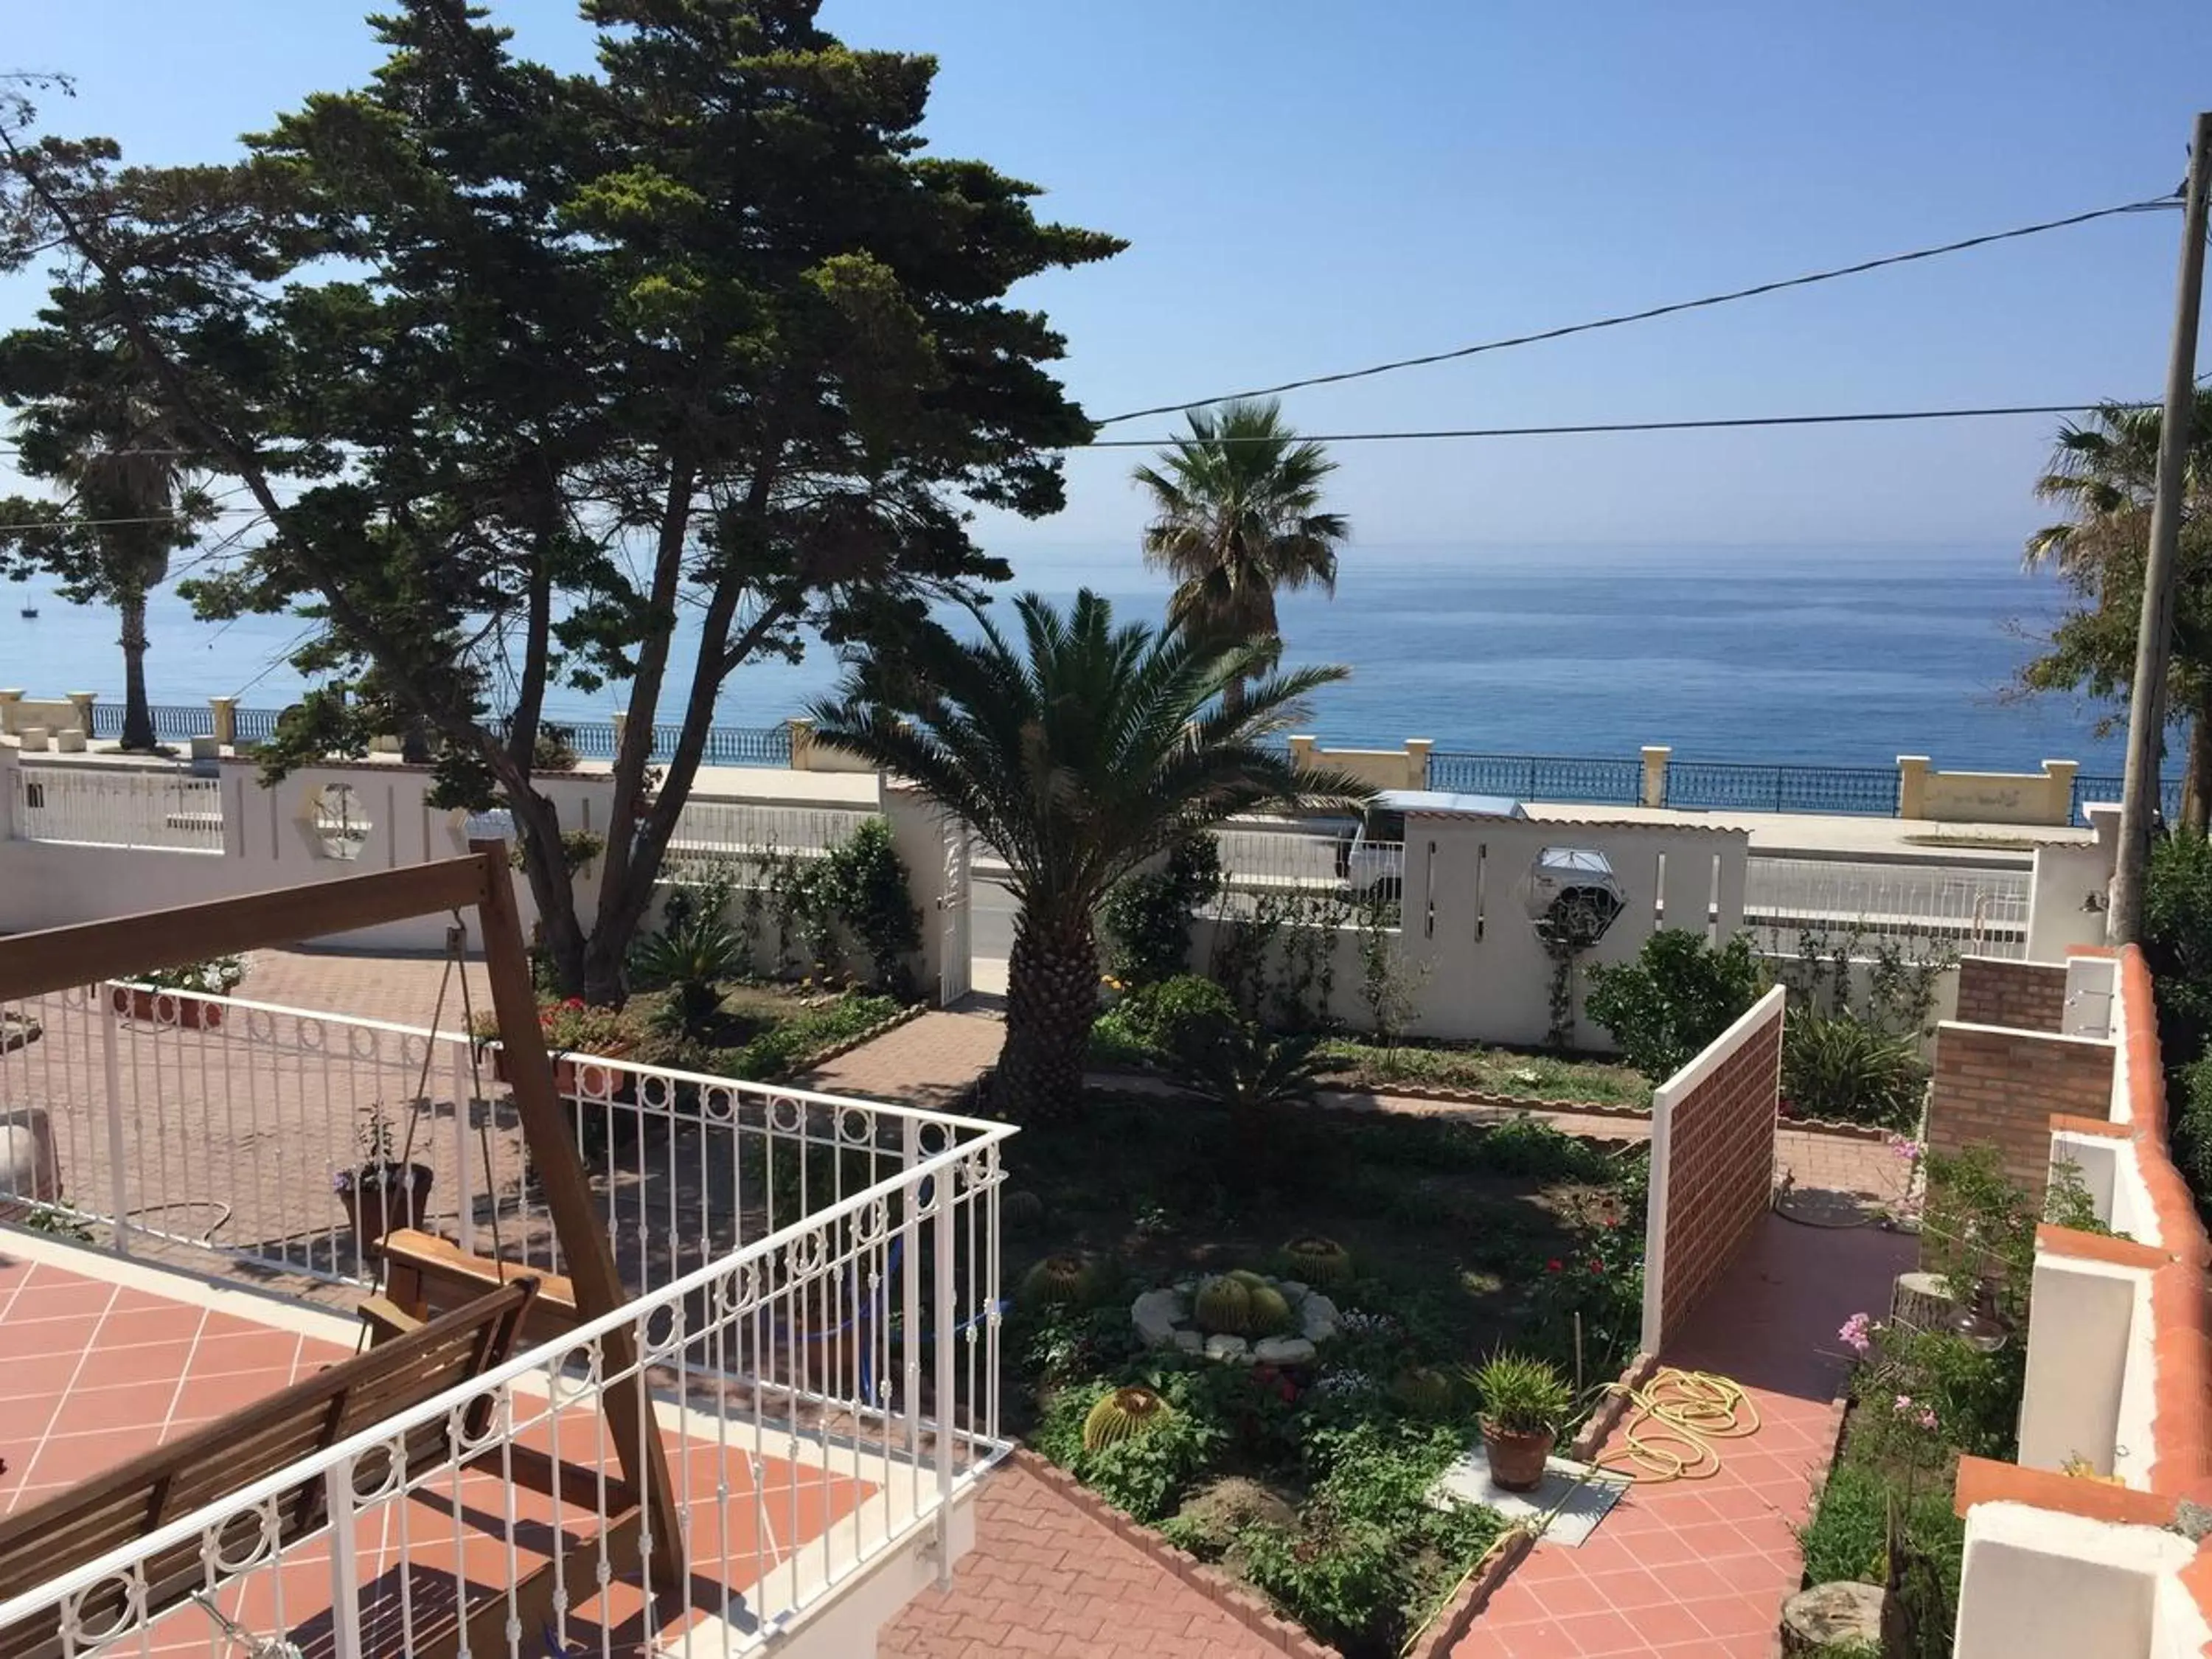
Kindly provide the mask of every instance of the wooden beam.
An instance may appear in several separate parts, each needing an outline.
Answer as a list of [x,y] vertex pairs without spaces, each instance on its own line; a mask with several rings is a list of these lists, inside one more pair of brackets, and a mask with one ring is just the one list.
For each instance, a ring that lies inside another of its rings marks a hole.
[[493,859],[480,852],[468,856],[106,920],[0,938],[0,1003],[258,949],[284,945],[484,902],[489,865],[506,874],[504,854]]
[[[538,1006],[502,841],[471,841],[470,848],[481,858],[485,887],[479,905],[486,968],[515,1109],[566,1263],[580,1317],[588,1322],[617,1309],[628,1299],[594,1205],[567,1112],[562,1108],[538,1021]],[[645,1522],[654,1541],[652,1566],[662,1589],[682,1595],[688,1581],[683,1534],[665,1455],[631,1328],[621,1325],[601,1338],[602,1376],[636,1373],[631,1382],[609,1383],[600,1396],[628,1484],[641,1496]]]

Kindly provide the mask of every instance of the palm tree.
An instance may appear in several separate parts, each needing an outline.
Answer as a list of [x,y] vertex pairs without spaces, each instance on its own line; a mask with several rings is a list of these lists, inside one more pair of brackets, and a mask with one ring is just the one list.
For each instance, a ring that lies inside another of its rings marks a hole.
[[[1336,804],[1362,800],[1371,792],[1348,777],[1294,767],[1271,739],[1303,715],[1302,699],[1347,673],[1334,666],[1279,675],[1261,670],[1262,644],[1224,642],[1182,624],[1115,626],[1109,601],[1085,590],[1065,614],[1033,592],[1015,601],[1020,638],[1014,643],[977,609],[980,638],[963,641],[932,623],[855,666],[837,696],[812,708],[817,737],[908,779],[974,830],[1005,860],[1018,913],[1010,961],[1006,1037],[994,1084],[1011,1115],[1033,1117],[1071,1111],[1078,1102],[1099,980],[1094,912],[1115,882],[1194,832],[1261,804],[1306,798]],[[1227,689],[1243,680],[1256,681],[1233,707]]]
[[118,612],[126,676],[122,747],[150,750],[157,745],[145,685],[147,597],[167,578],[172,552],[192,544],[212,508],[206,494],[194,484],[178,426],[155,400],[126,349],[50,349],[33,330],[0,338],[0,402],[22,410],[15,422],[20,472],[58,485],[61,501],[8,500],[0,540],[0,569],[22,580],[40,573],[60,578],[59,592],[73,603],[112,603]]
[[[2132,675],[2163,416],[2157,407],[2106,404],[2094,409],[2087,422],[2062,428],[2051,466],[2035,486],[2039,498],[2064,504],[2069,517],[2035,532],[2026,544],[2028,568],[2053,567],[2082,599],[2084,608],[2063,620],[2052,635],[2052,651],[2023,671],[2023,681],[2033,690],[2085,689],[2096,696],[2124,698]],[[2169,720],[2189,726],[2182,822],[2202,834],[2212,815],[2212,387],[2200,387],[2191,420],[2166,707]]]
[[[1272,667],[1279,642],[1275,592],[1316,585],[1334,595],[1338,549],[1351,533],[1342,515],[1320,510],[1322,483],[1336,467],[1320,444],[1298,440],[1271,401],[1230,403],[1217,414],[1198,410],[1189,413],[1190,434],[1133,476],[1150,495],[1155,517],[1143,534],[1146,561],[1170,572],[1179,582],[1169,605],[1170,617],[1187,618],[1226,639],[1264,642],[1269,648],[1255,660],[1256,668]],[[1241,680],[1226,691],[1232,704],[1243,694]]]

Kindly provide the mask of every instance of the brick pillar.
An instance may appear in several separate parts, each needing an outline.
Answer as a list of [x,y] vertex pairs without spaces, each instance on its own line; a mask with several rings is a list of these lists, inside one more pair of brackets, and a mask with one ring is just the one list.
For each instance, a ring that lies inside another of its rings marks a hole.
[[1671,753],[1671,746],[1644,745],[1641,750],[1642,768],[1641,805],[1647,808],[1658,808],[1666,805],[1668,774]]
[[1927,781],[1931,764],[1929,757],[1919,756],[1899,756],[1897,761],[1899,775],[1899,802],[1898,814],[1900,818],[1920,819],[1928,817],[1925,799]]
[[2006,1174],[2040,1201],[2049,1176],[2051,1117],[2055,1114],[2106,1120],[2110,1115],[2115,1048],[2110,1041],[1945,1021],[1938,1029],[1926,1139],[1936,1151],[1953,1153],[1984,1142],[1997,1147]]

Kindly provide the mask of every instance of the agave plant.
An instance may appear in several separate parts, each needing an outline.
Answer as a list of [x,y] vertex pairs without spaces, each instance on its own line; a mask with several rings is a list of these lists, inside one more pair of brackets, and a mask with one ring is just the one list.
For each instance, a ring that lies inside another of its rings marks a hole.
[[745,947],[739,936],[717,916],[696,909],[641,942],[635,954],[632,969],[641,986],[667,988],[677,1021],[686,1033],[694,1033],[712,1016],[720,1004],[721,982],[737,976],[745,966]]
[[1217,1041],[1180,1058],[1176,1073],[1178,1081],[1192,1092],[1225,1109],[1241,1139],[1257,1147],[1263,1143],[1265,1114],[1272,1108],[1311,1102],[1323,1076],[1316,1052],[1319,1038],[1310,1035],[1272,1036],[1249,1024],[1224,1029]]

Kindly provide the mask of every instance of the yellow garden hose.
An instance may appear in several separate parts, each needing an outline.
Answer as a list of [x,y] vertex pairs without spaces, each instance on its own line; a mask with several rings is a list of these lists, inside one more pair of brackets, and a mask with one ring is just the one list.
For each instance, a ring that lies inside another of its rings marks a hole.
[[1646,1483],[1711,1478],[1721,1467],[1721,1455],[1712,1442],[1748,1437],[1760,1427],[1759,1413],[1743,1389],[1729,1378],[1712,1373],[1662,1366],[1638,1389],[1617,1382],[1607,1386],[1607,1395],[1625,1395],[1633,1407],[1611,1448],[1595,1459],[1593,1466]]

